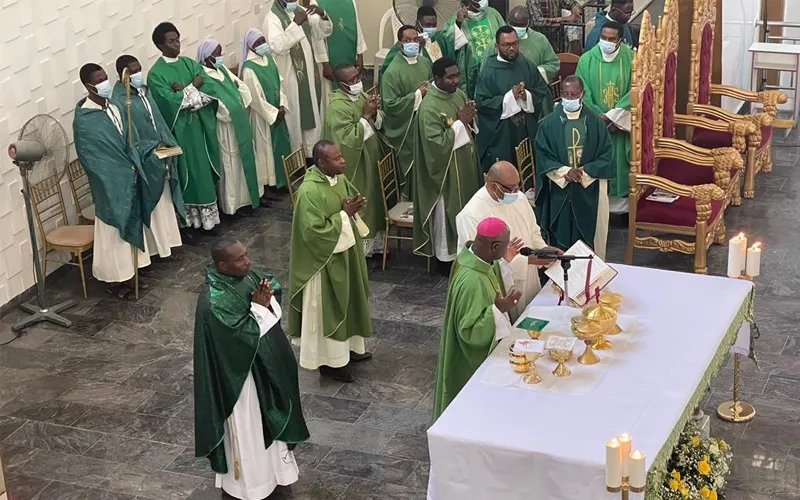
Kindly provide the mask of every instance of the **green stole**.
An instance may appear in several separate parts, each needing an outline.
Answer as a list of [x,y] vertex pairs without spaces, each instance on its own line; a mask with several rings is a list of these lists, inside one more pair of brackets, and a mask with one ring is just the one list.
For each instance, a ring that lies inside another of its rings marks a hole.
[[224,275],[211,266],[206,266],[206,289],[199,294],[195,316],[194,349],[195,455],[209,458],[212,470],[223,475],[229,471],[223,443],[225,423],[231,415],[248,375],[252,375],[258,397],[265,448],[277,440],[292,445],[308,440],[309,434],[301,408],[297,363],[290,344],[278,321],[265,335],[260,336],[260,327],[250,310],[252,293],[263,279],[270,281],[276,300],[280,303],[282,289],[273,275],[254,270],[242,278]]
[[[313,74],[313,79],[316,91],[318,105],[320,104],[321,94],[321,83],[315,67],[307,68],[304,49],[301,40],[290,49],[290,55],[298,83],[300,110],[300,120],[302,131],[312,130],[317,127],[317,119],[314,113],[311,98],[309,73]],[[281,22],[283,29],[286,30],[292,21],[285,10],[275,1],[271,10]],[[301,25],[307,40],[312,39],[310,23],[307,21]]]
[[[333,33],[326,39],[330,66],[335,69],[339,64],[355,64],[357,55],[358,37],[358,31],[355,6],[351,0],[317,0],[317,4],[324,9],[333,25]],[[336,83],[332,82],[333,89],[337,87]]]
[[[268,66],[258,65],[254,60],[249,60],[244,63],[244,68],[252,70],[258,79],[268,103],[276,108],[280,108],[280,74],[272,57],[267,55]],[[271,138],[274,158],[276,181],[276,188],[280,189],[286,186],[286,179],[282,164],[284,155],[288,157],[292,153],[288,129],[285,119],[273,123],[270,127]]]

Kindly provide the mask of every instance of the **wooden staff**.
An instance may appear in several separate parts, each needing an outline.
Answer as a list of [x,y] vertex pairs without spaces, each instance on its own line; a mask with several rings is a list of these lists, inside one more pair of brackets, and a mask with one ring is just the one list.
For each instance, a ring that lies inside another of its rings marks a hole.
[[[133,148],[134,144],[133,130],[131,110],[132,108],[132,97],[130,77],[130,72],[127,67],[123,69],[122,76],[122,82],[125,88],[126,96],[125,105],[126,103],[127,121],[127,125],[128,129],[127,134],[129,147]],[[139,285],[138,262],[138,250],[135,245],[131,245],[133,258],[134,270],[134,285],[135,299],[139,300]],[[134,165],[134,185],[136,182],[136,170]]]

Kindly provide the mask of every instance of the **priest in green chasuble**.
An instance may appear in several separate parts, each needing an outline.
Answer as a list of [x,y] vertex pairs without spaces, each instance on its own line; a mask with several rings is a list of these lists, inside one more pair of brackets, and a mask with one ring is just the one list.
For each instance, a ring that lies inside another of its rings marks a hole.
[[292,451],[297,444],[308,440],[309,433],[302,413],[296,360],[290,344],[281,327],[281,288],[274,276],[252,267],[245,245],[236,240],[224,239],[212,248],[212,264],[206,267],[206,288],[200,292],[195,313],[194,346],[195,456],[209,458],[211,468],[216,474],[216,486],[231,497],[242,500],[263,500],[279,486],[287,486],[297,481],[299,469]]
[[[187,227],[197,229],[212,230],[220,222],[217,204],[216,182],[219,178],[220,166],[219,144],[217,139],[215,111],[209,105],[213,100],[200,92],[205,82],[205,74],[201,66],[192,59],[181,55],[180,33],[172,23],[161,23],[155,29],[152,36],[153,42],[162,54],[148,73],[147,83],[153,99],[166,122],[169,126],[183,152],[176,160],[178,174],[182,185]],[[192,232],[186,231],[183,239],[189,242],[196,241]]]
[[319,369],[321,375],[349,384],[355,380],[350,363],[365,361],[373,356],[365,350],[365,338],[372,335],[368,291],[368,276],[362,241],[369,231],[357,216],[369,203],[359,194],[344,174],[346,163],[342,152],[335,143],[320,140],[314,147],[314,165],[307,170],[303,182],[297,192],[294,208],[289,269],[289,287],[291,294],[289,316],[289,334],[300,348],[300,366],[307,369]]
[[417,135],[417,114],[423,98],[427,92],[429,83],[432,78],[431,62],[426,58],[419,55],[420,48],[419,35],[414,26],[404,25],[398,30],[397,45],[402,48],[399,56],[395,57],[380,81],[383,110],[386,116],[384,127],[387,140],[394,150],[397,157],[398,176],[404,198],[411,199],[412,185],[414,148]]
[[591,112],[599,115],[611,134],[613,149],[612,163],[614,174],[609,180],[610,212],[617,214],[628,213],[629,174],[630,168],[630,136],[631,124],[630,101],[631,72],[633,56],[632,48],[622,42],[622,27],[618,22],[608,21],[601,30],[600,43],[580,57],[575,76],[580,77],[585,87],[583,103]]
[[521,293],[513,288],[513,282],[501,268],[501,263],[508,253],[510,241],[510,231],[504,221],[489,216],[477,225],[475,239],[466,243],[453,267],[448,290],[443,329],[441,337],[434,397],[434,420],[440,416],[495,347],[499,340],[511,334],[512,330],[508,314],[519,302]]
[[413,201],[414,206],[413,233],[414,252],[425,257],[435,257],[438,261],[447,263],[455,260],[457,245],[456,216],[480,186],[480,168],[473,139],[476,113],[474,101],[469,101],[465,93],[458,88],[461,75],[458,65],[452,58],[444,57],[434,63],[432,69],[434,79],[421,103],[418,113],[418,126],[414,157],[414,178]]
[[497,53],[485,62],[479,76],[475,95],[477,104],[480,132],[477,137],[478,153],[484,172],[497,161],[503,160],[517,164],[515,149],[525,138],[535,138],[539,121],[552,110],[552,96],[545,80],[539,73],[537,66],[524,57],[519,57],[519,45],[516,31],[511,26],[503,26],[497,31],[496,38]]
[[269,205],[269,201],[277,199],[277,191],[285,187],[287,183],[281,157],[288,156],[292,153],[288,129],[286,124],[287,102],[283,81],[274,60],[270,54],[271,50],[262,32],[257,29],[249,29],[244,36],[241,51],[239,70],[239,77],[250,90],[252,101],[249,108],[250,125],[252,129],[256,168],[259,186],[264,186],[265,193],[261,200],[262,205]]
[[384,121],[383,114],[379,109],[380,95],[365,95],[359,69],[349,64],[341,64],[335,69],[334,76],[340,88],[331,93],[328,109],[324,124],[323,137],[339,146],[346,162],[345,174],[354,189],[362,196],[371,201],[359,216],[368,229],[368,234],[363,235],[364,254],[368,257],[383,251],[386,213],[382,199],[383,195],[379,178],[378,164],[383,155],[380,133]]
[[530,12],[525,6],[516,6],[510,12],[508,18],[509,25],[513,27],[517,34],[519,42],[519,52],[537,66],[540,73],[547,83],[553,82],[560,68],[560,62],[550,42],[545,35],[530,28]]
[[540,223],[549,238],[550,244],[565,251],[580,239],[589,245],[600,258],[605,258],[608,229],[609,213],[608,181],[614,177],[613,148],[611,136],[602,120],[585,105],[585,90],[579,77],[571,74],[562,81],[562,101],[555,111],[542,122],[535,143],[537,179],[537,192],[536,203]]

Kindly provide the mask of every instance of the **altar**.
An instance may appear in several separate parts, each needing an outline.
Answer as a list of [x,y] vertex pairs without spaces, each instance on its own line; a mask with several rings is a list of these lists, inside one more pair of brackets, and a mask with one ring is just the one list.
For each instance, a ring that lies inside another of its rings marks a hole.
[[[497,357],[489,357],[427,433],[431,463],[428,500],[587,500],[620,498],[605,491],[605,442],[623,431],[633,435],[633,447],[646,453],[646,466],[651,477],[658,479],[688,418],[704,396],[710,379],[722,363],[752,305],[752,282],[622,265],[614,266],[620,273],[607,288],[625,297],[619,314],[635,317],[636,326],[626,333],[609,338],[616,344],[610,351],[597,351],[602,360],[584,382],[591,387],[582,391],[576,380],[556,379],[542,363],[538,369],[544,383],[528,387],[519,384],[497,385],[486,370],[497,370]],[[530,304],[529,308],[557,305],[557,295],[547,285]],[[582,367],[574,359],[568,364],[576,374]],[[524,330],[514,330],[517,338],[528,338]],[[569,388],[559,388],[559,383],[572,384]],[[502,342],[497,349],[509,349]]]

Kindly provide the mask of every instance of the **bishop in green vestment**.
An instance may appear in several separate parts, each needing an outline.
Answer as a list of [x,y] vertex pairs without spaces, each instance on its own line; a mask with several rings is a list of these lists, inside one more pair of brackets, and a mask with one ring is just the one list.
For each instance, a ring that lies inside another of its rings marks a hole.
[[434,420],[440,416],[456,397],[481,364],[485,361],[500,339],[508,335],[511,327],[507,314],[519,301],[521,294],[503,281],[499,261],[507,254],[511,233],[503,220],[491,217],[482,220],[478,225],[474,242],[467,242],[452,269],[448,291],[443,327],[441,337],[434,397]]
[[387,140],[396,153],[397,161],[397,173],[405,199],[411,199],[413,182],[413,160],[415,143],[417,136],[417,114],[422,101],[427,92],[429,83],[432,78],[431,63],[427,58],[419,56],[420,46],[416,29],[408,24],[399,29],[397,46],[401,46],[401,54],[393,60],[380,82],[381,87],[382,107],[386,117],[384,125]]
[[549,88],[534,64],[524,57],[519,57],[519,46],[516,33],[512,27],[504,26],[499,29],[496,36],[497,55],[486,61],[479,76],[476,94],[480,131],[477,138],[478,154],[485,172],[496,162],[502,160],[517,164],[515,149],[525,138],[535,138],[539,121],[552,110],[552,98]]
[[628,204],[630,160],[630,93],[633,52],[628,45],[621,43],[621,30],[618,23],[609,20],[601,32],[601,39],[605,43],[599,44],[581,56],[576,71],[576,76],[580,77],[585,87],[583,103],[592,112],[599,115],[611,133],[613,148],[613,161],[614,175],[609,182],[610,207],[612,213],[626,213]]
[[217,204],[216,183],[219,178],[220,166],[219,144],[217,139],[215,110],[207,105],[213,100],[201,93],[205,79],[202,67],[190,58],[180,56],[180,33],[172,23],[161,23],[155,28],[152,39],[162,55],[148,72],[147,84],[154,101],[183,151],[176,161],[178,173],[182,186],[187,225],[192,228],[210,230],[220,222]]
[[307,369],[319,369],[320,375],[344,382],[353,382],[355,378],[349,363],[367,360],[372,356],[365,351],[364,339],[372,335],[368,296],[368,277],[362,242],[368,231],[356,216],[369,203],[376,200],[365,200],[352,185],[345,174],[345,159],[338,146],[328,141],[319,141],[313,148],[314,165],[307,170],[303,181],[296,194],[292,224],[289,272],[289,288],[291,292],[289,319],[289,334],[300,347],[300,365]]
[[474,102],[468,100],[466,94],[458,88],[461,75],[458,65],[452,58],[444,57],[434,63],[432,69],[434,80],[420,106],[414,157],[414,177],[413,203],[414,207],[413,230],[414,253],[427,257],[434,257],[443,263],[455,260],[458,240],[455,218],[481,185],[481,175],[472,130],[476,113]]
[[565,78],[562,84],[562,103],[541,124],[535,143],[537,180],[536,205],[539,223],[547,235],[551,245],[566,251],[580,239],[592,248],[599,257],[605,257],[608,228],[609,208],[607,180],[612,179],[614,174],[611,137],[606,127],[599,117],[580,102],[586,97],[581,81],[577,76],[572,75]]
[[195,456],[208,458],[212,469],[217,475],[215,484],[235,499],[258,500],[269,496],[278,485],[289,485],[298,480],[298,466],[292,451],[295,445],[308,439],[309,433],[302,413],[296,360],[290,344],[281,327],[281,286],[273,276],[261,270],[252,269],[246,246],[237,240],[224,239],[212,248],[213,263],[206,268],[206,287],[199,295],[195,314],[194,355]]

